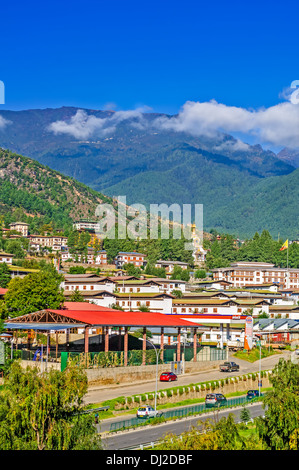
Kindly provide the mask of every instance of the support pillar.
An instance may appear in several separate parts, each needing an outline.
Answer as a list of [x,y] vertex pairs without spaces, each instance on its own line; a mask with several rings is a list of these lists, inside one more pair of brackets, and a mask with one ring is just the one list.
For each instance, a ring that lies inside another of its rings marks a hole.
[[89,351],[89,328],[90,327],[86,326],[84,332],[84,344],[85,350],[84,348],[85,353],[88,353]]
[[146,327],[143,327],[143,335],[142,348],[143,352],[142,357],[142,364],[145,365],[146,361]]
[[121,338],[122,340],[121,333],[121,327],[119,327],[118,334],[118,350],[121,351]]
[[56,361],[57,363],[58,355],[58,331],[56,331]]
[[164,329],[165,328],[161,327],[161,335],[160,352],[160,358],[163,363],[164,360]]
[[124,342],[124,366],[127,366],[128,360],[128,327],[125,327]]
[[177,343],[177,361],[179,362],[181,359],[181,329],[179,326],[178,330]]
[[105,352],[108,352],[109,350],[109,328],[107,325],[105,328]]
[[197,360],[197,328],[194,328],[193,343],[193,353],[194,351],[193,358],[194,362],[198,361]]
[[223,323],[221,323],[220,326],[220,348],[223,349]]

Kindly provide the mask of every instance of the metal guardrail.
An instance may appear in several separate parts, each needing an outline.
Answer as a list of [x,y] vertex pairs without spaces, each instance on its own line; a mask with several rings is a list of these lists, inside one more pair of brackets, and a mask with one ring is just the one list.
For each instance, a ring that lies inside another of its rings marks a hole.
[[88,409],[81,412],[81,414],[85,414],[101,411],[106,411],[111,408],[109,407],[111,406],[102,406],[104,407],[92,408]]
[[[166,419],[181,418],[198,414],[212,412],[210,411],[216,410],[235,407],[240,405],[249,404],[259,401],[260,397],[265,396],[262,393],[261,396],[253,399],[248,400],[246,396],[227,399],[226,404],[218,407],[216,406],[211,406],[207,407],[204,403],[197,405],[179,408],[174,410],[170,410],[163,412],[162,417]],[[110,432],[113,432],[127,429],[128,428],[140,426],[145,422],[149,424],[156,418],[149,418],[143,421],[142,419],[137,417],[126,420],[124,420],[117,422],[111,423],[110,428]]]

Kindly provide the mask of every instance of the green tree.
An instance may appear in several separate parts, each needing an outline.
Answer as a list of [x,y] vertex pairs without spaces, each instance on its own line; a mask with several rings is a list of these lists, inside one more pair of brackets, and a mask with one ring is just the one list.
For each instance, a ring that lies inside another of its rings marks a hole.
[[21,243],[20,240],[9,240],[6,245],[5,248],[7,252],[12,254],[17,258],[24,258],[25,256],[25,251],[24,251]]
[[247,405],[243,405],[240,415],[240,417],[241,421],[245,423],[249,421],[250,419],[250,413],[248,409],[249,408],[245,406]]
[[130,276],[134,276],[139,277],[141,273],[141,272],[140,268],[136,267],[135,266],[133,263],[125,263],[123,266],[123,268],[127,273]]
[[11,273],[6,263],[1,263],[0,266],[0,287],[5,288],[6,288],[8,284],[11,279]]
[[69,274],[84,274],[86,273],[86,269],[82,266],[71,266],[69,270]]
[[100,438],[91,415],[82,414],[83,408],[83,398],[87,391],[87,376],[80,368],[71,366],[62,372],[52,369],[48,372],[41,374],[39,368],[28,368],[24,371],[19,362],[14,362],[11,367],[10,372],[5,380],[5,389],[0,392],[0,450],[98,450],[102,448]]
[[205,279],[206,277],[206,271],[203,269],[199,269],[195,271],[195,278],[198,279]]
[[82,294],[78,289],[75,289],[70,296],[69,299],[70,302],[85,302],[84,296]]
[[289,450],[292,448],[298,448],[299,424],[299,370],[298,365],[291,362],[280,359],[269,379],[272,384],[272,389],[267,392],[264,399],[265,417],[257,419],[257,426],[259,434],[269,449],[274,450]]
[[5,296],[5,308],[6,316],[13,317],[26,314],[47,308],[58,309],[64,303],[64,297],[62,289],[60,287],[61,279],[49,266],[49,271],[41,271],[37,273],[30,273],[23,278],[17,277],[12,279],[8,285],[8,290]]

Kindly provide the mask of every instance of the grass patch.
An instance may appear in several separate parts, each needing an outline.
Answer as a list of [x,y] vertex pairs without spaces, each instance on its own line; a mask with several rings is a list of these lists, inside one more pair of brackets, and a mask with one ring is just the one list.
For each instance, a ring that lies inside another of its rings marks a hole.
[[[252,363],[258,361],[260,358],[260,352],[259,348],[255,348],[248,351],[239,351],[234,354],[234,357],[239,358],[237,359],[245,360]],[[270,351],[266,348],[261,348],[261,357],[262,359],[277,354],[281,354],[281,352],[270,349]]]

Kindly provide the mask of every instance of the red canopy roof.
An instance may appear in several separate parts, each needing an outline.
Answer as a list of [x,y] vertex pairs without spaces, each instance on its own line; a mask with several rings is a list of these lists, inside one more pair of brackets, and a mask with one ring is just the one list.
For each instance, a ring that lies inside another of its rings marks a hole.
[[188,321],[181,318],[176,315],[168,315],[156,312],[126,312],[83,302],[65,302],[63,309],[46,309],[49,311],[74,320],[80,323],[96,326],[131,326],[138,327],[142,326],[153,327],[161,326],[172,327],[195,327],[194,323]]

